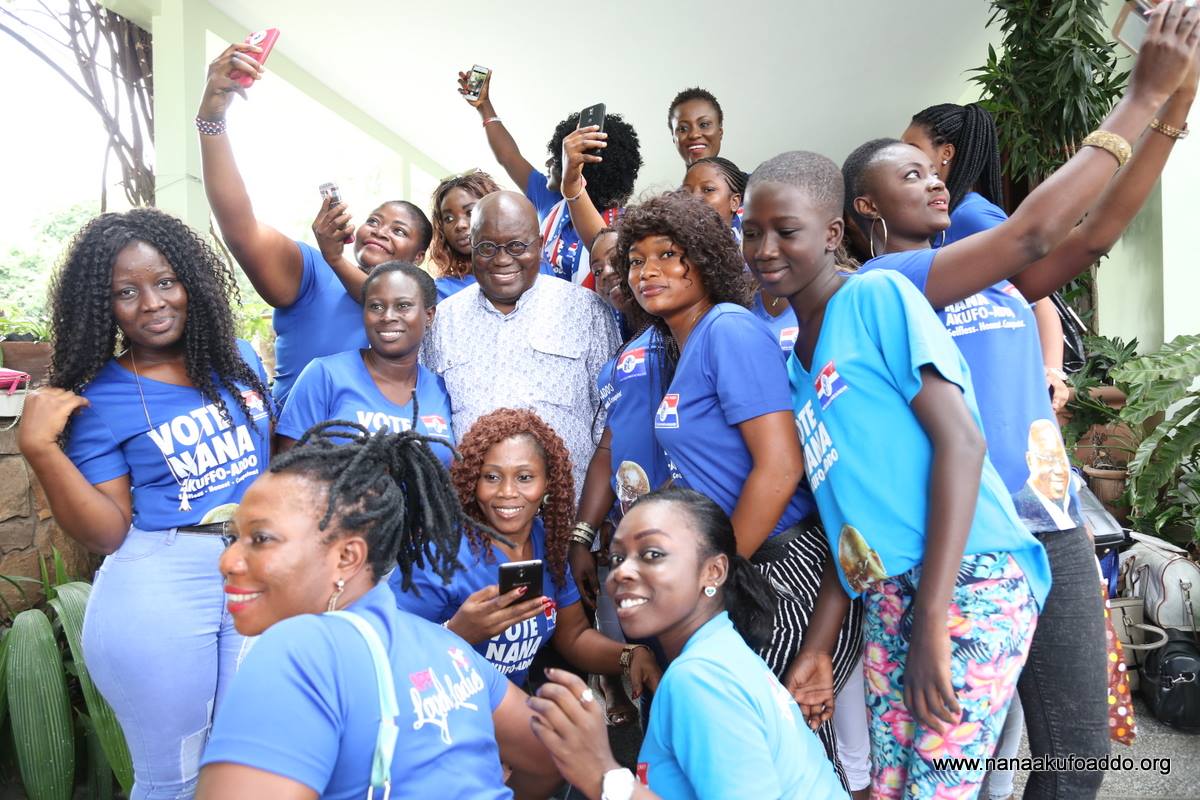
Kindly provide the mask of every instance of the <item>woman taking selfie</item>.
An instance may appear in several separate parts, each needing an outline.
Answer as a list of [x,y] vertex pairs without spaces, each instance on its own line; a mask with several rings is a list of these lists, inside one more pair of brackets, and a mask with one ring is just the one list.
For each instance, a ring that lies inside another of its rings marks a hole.
[[229,689],[229,702],[218,712],[196,795],[200,800],[356,798],[367,796],[402,798],[511,798],[500,761],[512,770],[509,784],[519,797],[545,798],[560,781],[531,732],[525,696],[453,634],[397,609],[383,576],[393,569],[405,579],[423,565],[446,578],[458,567],[451,556],[428,562],[432,550],[453,554],[464,517],[426,438],[414,432],[369,434],[361,427],[331,423],[309,431],[248,490],[234,518],[233,537],[220,562],[228,609],[241,633],[259,637]]
[[[478,527],[469,525],[455,554],[463,569],[446,584],[434,569],[414,570],[411,589],[394,575],[392,585],[399,607],[441,624],[472,645],[516,685],[525,686],[534,657],[543,646],[552,645],[570,664],[589,673],[628,676],[636,695],[656,687],[660,672],[648,647],[619,644],[589,627],[567,561],[567,541],[574,514],[574,493],[569,456],[560,438],[545,422],[528,410],[500,409],[479,418],[459,443],[460,459],[450,468],[454,485],[467,514],[487,524],[507,540],[493,539]],[[500,593],[497,577],[503,563],[540,560],[541,583]]]
[[[235,161],[225,116],[235,94],[245,96],[246,90],[229,75],[235,71],[260,80],[264,68],[250,55],[261,49],[254,45],[236,42],[209,65],[208,77],[197,118],[206,195],[224,240],[259,295],[274,308],[277,371],[273,388],[277,401],[283,403],[302,369],[314,358],[367,346],[360,321],[362,286],[370,269],[384,261],[399,260],[420,263],[433,235],[430,222],[418,207],[404,200],[389,200],[377,206],[356,229],[346,206],[325,197],[312,227],[319,249],[293,239],[257,219],[249,195]],[[345,256],[345,238],[352,237],[351,256]]]
[[52,285],[53,352],[49,386],[29,394],[19,432],[19,447],[45,490],[56,521],[68,535],[105,558],[95,580],[84,623],[83,646],[90,677],[112,707],[124,731],[134,766],[133,799],[187,797],[193,790],[213,707],[219,706],[245,644],[221,610],[221,585],[215,566],[223,548],[223,520],[267,462],[272,412],[262,364],[248,344],[235,338],[231,304],[238,297],[231,268],[182,222],[152,208],[97,216],[77,234]]
[[435,189],[432,196],[433,235],[429,250],[429,257],[436,271],[437,298],[439,302],[474,283],[470,234],[470,214],[476,202],[484,196],[501,189],[489,175],[479,169],[446,178]]
[[448,467],[452,457],[451,404],[442,379],[418,363],[419,348],[435,313],[436,290],[434,280],[424,270],[406,262],[388,262],[373,269],[363,288],[361,323],[370,347],[318,358],[306,365],[295,385],[279,421],[276,434],[277,451],[286,452],[310,427],[328,420],[352,420],[372,431],[390,430],[396,433],[411,429],[430,437],[432,449]]
[[824,752],[792,698],[755,651],[764,648],[772,634],[775,594],[761,574],[740,554],[730,520],[716,503],[695,491],[674,487],[645,495],[635,502],[614,535],[607,589],[615,597],[622,626],[631,637],[658,638],[670,662],[655,695],[646,736],[638,758],[642,786],[612,756],[598,703],[581,679],[561,670],[550,671],[548,681],[528,703],[534,712],[533,729],[569,782],[591,799],[624,800],[656,798],[846,798]]

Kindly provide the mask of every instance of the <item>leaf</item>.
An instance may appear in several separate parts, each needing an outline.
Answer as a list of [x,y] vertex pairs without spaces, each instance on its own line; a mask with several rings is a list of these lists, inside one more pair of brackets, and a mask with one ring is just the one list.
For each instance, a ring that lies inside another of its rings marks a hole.
[[[1169,422],[1162,424],[1148,438],[1153,444],[1142,443],[1129,466],[1129,484],[1134,503],[1141,510],[1148,511],[1157,500],[1159,491],[1169,482],[1173,480],[1182,461],[1200,446],[1200,413],[1196,413],[1200,406],[1200,397],[1185,410],[1192,416],[1185,422],[1172,427]],[[1170,436],[1154,435],[1170,431]],[[1148,452],[1143,453],[1143,447],[1149,447]],[[1137,461],[1136,471],[1133,462]]]
[[49,603],[61,621],[78,675],[87,710],[109,764],[119,783],[126,792],[130,792],[133,784],[133,773],[130,755],[122,730],[112,710],[91,681],[83,656],[81,639],[84,614],[92,586],[84,582],[71,582],[58,587],[58,597]]
[[60,551],[55,547],[52,552],[55,570],[55,585],[60,586],[70,581],[65,564]]
[[5,679],[6,671],[8,644],[7,630],[0,634],[0,727],[2,727],[2,723],[7,712],[7,683]]
[[74,738],[70,706],[60,653],[49,621],[43,611],[32,609],[18,614],[7,637],[7,660],[6,681],[15,747],[23,785],[30,800],[71,800],[75,766]]
[[1177,403],[1186,398],[1191,381],[1178,380],[1169,382],[1159,381],[1144,384],[1136,388],[1134,394],[1129,396],[1127,404],[1120,411],[1120,418],[1131,426],[1139,425],[1155,414],[1166,411]]
[[45,597],[48,599],[55,597],[55,588],[51,583],[49,577],[47,564],[45,556],[38,556],[41,579],[41,583]]

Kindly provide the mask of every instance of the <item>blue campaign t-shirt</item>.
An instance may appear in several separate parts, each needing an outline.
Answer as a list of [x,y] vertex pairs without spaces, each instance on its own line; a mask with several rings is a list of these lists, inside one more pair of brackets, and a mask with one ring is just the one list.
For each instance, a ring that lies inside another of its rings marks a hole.
[[[1013,498],[1019,515],[1030,531],[1041,532],[1072,529],[1083,524],[1078,498],[1070,479],[1070,465],[1046,386],[1040,340],[1031,306],[1016,287],[1004,280],[966,299],[936,311],[970,368],[990,457]],[[868,262],[861,271],[888,269],[901,273],[923,293],[937,250],[924,249],[881,256]]]
[[[905,573],[924,560],[933,446],[910,404],[922,387],[921,367],[929,366],[960,388],[971,415],[980,423],[968,366],[925,299],[906,279],[886,269],[849,277],[827,305],[810,370],[803,367],[794,352],[788,363],[797,426],[804,449],[805,467],[843,583],[852,598],[873,581]],[[985,458],[974,514],[964,553],[1010,552],[1027,576],[1040,606],[1050,586],[1050,571],[1044,549],[1019,520],[1006,488],[989,459]]]
[[[345,420],[359,423],[372,432],[383,430],[400,432],[412,429],[413,401],[397,406],[381,392],[364,363],[362,351],[355,350],[316,359],[306,366],[293,388],[277,426],[277,434],[296,440],[315,424],[329,420]],[[417,380],[414,394],[418,407],[417,432],[454,443],[451,428],[451,403],[441,377],[418,365]],[[435,454],[448,466],[453,456],[449,446],[431,445]]]
[[469,272],[465,275],[460,277],[450,276],[445,276],[434,279],[437,291],[437,300],[439,303],[460,291],[476,283],[476,278],[472,272]]
[[[217,714],[201,764],[233,763],[280,775],[303,784],[326,800],[359,800],[367,795],[380,719],[380,705],[375,667],[362,634],[347,621],[328,615],[304,614],[279,621],[259,637],[241,665]],[[501,800],[513,797],[504,782],[493,718],[508,689],[508,682],[454,634],[396,608],[388,587],[379,584],[347,609],[363,618],[379,633],[388,655],[400,705],[399,737],[390,769],[392,797],[425,800],[430,797]]]
[[772,316],[765,307],[763,291],[755,292],[753,303],[750,309],[753,314],[767,325],[782,351],[786,354],[793,350],[798,336],[798,325],[795,313],[786,299],[780,299],[776,301],[783,304],[783,309],[779,316]]
[[979,232],[988,230],[1007,220],[1007,216],[1002,209],[976,192],[971,191],[966,194],[955,209],[950,214],[950,225],[943,236],[939,235],[934,237],[935,246],[944,246]]
[[[144,530],[160,530],[204,523],[210,511],[239,502],[246,488],[266,467],[269,456],[270,422],[265,398],[247,386],[237,385],[253,417],[249,421],[231,394],[223,387],[218,392],[229,414],[229,420],[195,388],[176,385],[144,377],[139,378],[112,358],[80,392],[91,403],[72,416],[65,453],[89,482],[95,484],[130,475],[134,526]],[[260,359],[247,342],[238,339],[237,346],[243,360],[266,382],[265,372]],[[190,510],[180,511],[181,491],[186,491]]]
[[[523,192],[537,210],[543,239],[543,272],[576,283],[584,283],[590,271],[590,254],[573,223],[567,203],[559,192],[551,191],[546,186],[547,176],[535,169],[530,174]],[[620,209],[610,208],[600,211],[606,225],[613,225],[620,215]]]
[[650,789],[661,797],[682,800],[694,798],[847,798],[821,743],[808,727],[794,699],[736,631],[726,612],[722,612],[694,632],[677,658],[669,664],[655,693],[648,728],[637,760]]
[[[655,436],[667,454],[676,482],[707,495],[731,516],[754,462],[737,425],[768,413],[792,410],[784,357],[771,332],[746,309],[734,304],[720,303],[703,316],[689,335],[670,386],[655,412]],[[770,536],[777,535],[816,511],[811,494],[802,484],[796,491]]]
[[304,261],[299,294],[290,306],[275,309],[273,318],[276,335],[276,372],[273,392],[277,402],[283,404],[303,368],[315,358],[369,346],[362,323],[362,306],[358,299],[350,295],[332,268],[317,249],[305,243],[296,241]]
[[655,411],[663,392],[657,379],[658,370],[654,368],[662,348],[658,333],[651,326],[623,348],[616,358],[605,365],[598,374],[597,387],[605,412],[606,426],[611,432],[611,447],[612,485],[617,498],[619,512],[623,515],[634,501],[643,494],[662,487],[671,477],[664,452],[655,439],[653,424]]
[[[539,516],[534,521],[531,533],[535,559],[543,559],[543,595],[553,603],[533,618],[515,624],[496,636],[473,646],[500,672],[519,687],[527,682],[529,668],[538,651],[549,643],[555,631],[558,611],[581,601],[570,567],[566,566],[564,586],[555,585],[549,566],[545,561],[545,531]],[[468,539],[464,534],[458,556],[462,569],[455,573],[448,585],[430,569],[415,569],[412,576],[413,587],[404,592],[399,570],[394,570],[389,581],[399,607],[433,622],[441,623],[450,619],[471,594],[498,582],[498,567],[509,560],[495,545],[489,547],[492,557],[490,562],[485,552],[473,552]]]

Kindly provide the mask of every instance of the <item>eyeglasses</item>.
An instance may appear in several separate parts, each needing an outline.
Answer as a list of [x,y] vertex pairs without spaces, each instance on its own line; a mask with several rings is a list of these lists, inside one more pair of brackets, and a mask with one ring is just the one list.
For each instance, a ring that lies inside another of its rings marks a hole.
[[512,257],[517,258],[521,256],[527,251],[531,244],[517,240],[513,240],[503,245],[488,241],[481,242],[473,246],[473,251],[482,258],[487,259],[494,258],[499,252],[502,249]]

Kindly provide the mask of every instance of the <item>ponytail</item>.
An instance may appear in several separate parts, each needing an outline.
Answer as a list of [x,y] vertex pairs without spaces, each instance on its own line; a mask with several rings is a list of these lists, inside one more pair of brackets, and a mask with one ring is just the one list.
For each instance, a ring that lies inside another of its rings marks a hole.
[[777,599],[771,584],[746,558],[736,553],[731,556],[728,577],[724,588],[726,609],[734,626],[750,648],[758,652],[771,642]]
[[988,201],[1003,207],[1003,189],[997,133],[992,116],[976,102],[963,106],[952,104],[940,104],[924,109],[912,118],[912,122],[925,128],[936,147],[950,142],[955,148],[955,166],[946,182],[950,197],[950,209],[955,209],[966,194],[976,188]]

